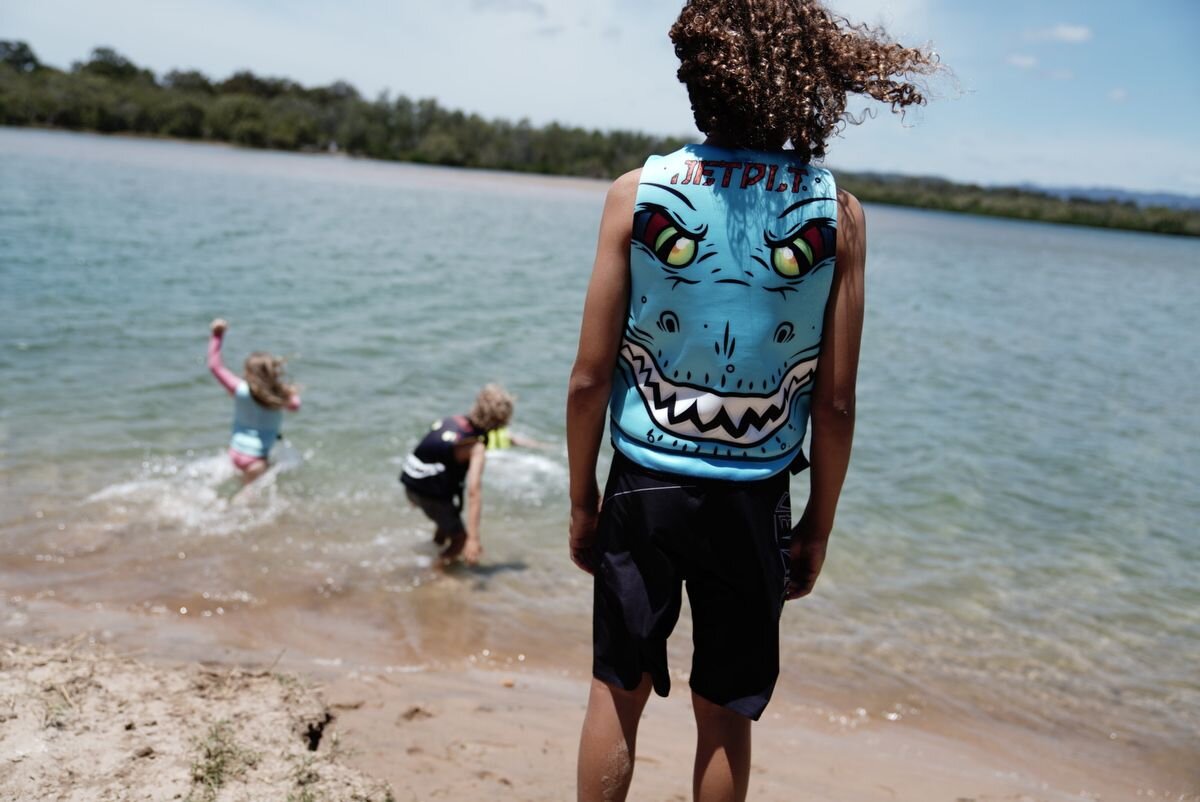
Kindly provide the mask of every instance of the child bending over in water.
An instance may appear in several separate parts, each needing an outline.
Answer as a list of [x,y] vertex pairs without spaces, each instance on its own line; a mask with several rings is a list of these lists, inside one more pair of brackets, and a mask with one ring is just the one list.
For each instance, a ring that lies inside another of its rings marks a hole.
[[300,398],[295,387],[284,382],[283,360],[264,352],[252,352],[244,362],[244,378],[240,378],[222,364],[221,351],[223,337],[228,325],[226,321],[218,318],[210,324],[211,335],[207,359],[208,367],[218,381],[234,398],[234,411],[231,440],[228,453],[234,466],[241,472],[244,485],[249,484],[266,472],[270,450],[279,436],[283,410],[296,411],[300,408]]
[[[461,556],[471,565],[476,564],[482,552],[480,529],[482,510],[482,479],[486,456],[486,445],[489,433],[506,426],[512,418],[514,398],[498,384],[488,384],[480,391],[472,408],[466,415],[453,415],[434,422],[429,431],[406,460],[400,477],[410,501],[435,523],[434,542],[443,547],[442,560],[448,563]],[[461,516],[464,488],[468,514],[465,526]]]
[[[931,54],[892,43],[879,31],[850,25],[814,0],[689,0],[670,32],[697,124],[707,140],[649,160],[613,183],[605,205],[567,403],[571,559],[594,577],[593,678],[579,752],[578,799],[624,800],[632,777],[637,726],[651,690],[666,696],[670,685],[666,643],[681,610],[681,589],[686,583],[692,615],[694,649],[689,680],[698,735],[692,786],[695,800],[745,800],[749,781],[751,726],[769,703],[780,667],[779,620],[785,601],[811,593],[822,566],[848,462],[853,434],[866,250],[863,210],[816,161],[846,119],[847,93],[860,93],[898,109],[925,102],[910,76],[930,73],[937,67]],[[792,527],[788,475],[809,467],[810,493],[798,525]],[[607,409],[615,453],[603,498],[594,477]],[[809,458],[800,447],[811,427]]]

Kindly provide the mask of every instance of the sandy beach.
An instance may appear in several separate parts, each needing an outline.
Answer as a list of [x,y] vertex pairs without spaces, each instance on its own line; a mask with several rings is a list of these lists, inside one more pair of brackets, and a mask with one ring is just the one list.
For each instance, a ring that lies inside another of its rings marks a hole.
[[[299,674],[278,669],[278,658],[239,664],[165,661],[146,654],[122,654],[83,635],[39,647],[8,642],[0,646],[0,798],[7,800],[152,800],[384,802],[388,800],[565,800],[573,797],[576,738],[587,688],[584,679],[515,668],[396,672],[323,668]],[[1067,769],[1029,752],[1014,755],[993,732],[971,740],[936,735],[884,721],[822,719],[820,708],[783,703],[756,727],[750,799],[849,802],[949,800],[955,802],[1063,802],[1067,800],[1196,799],[1184,792],[1113,784],[1114,778]],[[691,714],[685,693],[650,703],[644,720],[631,799],[690,800]]]

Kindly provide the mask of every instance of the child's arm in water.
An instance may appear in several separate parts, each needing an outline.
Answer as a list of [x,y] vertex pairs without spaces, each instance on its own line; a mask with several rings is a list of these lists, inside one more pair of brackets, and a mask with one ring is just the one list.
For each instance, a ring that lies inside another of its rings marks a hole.
[[596,255],[584,307],[578,351],[569,382],[567,405],[567,433],[571,510],[569,543],[571,558],[582,570],[592,574],[591,555],[599,513],[600,499],[595,473],[597,458],[603,433],[612,380],[627,311],[629,288],[629,257],[635,200],[641,169],[626,174],[615,181],[608,192],[601,220]]
[[477,564],[483,549],[480,540],[480,529],[482,509],[482,479],[486,457],[486,443],[481,439],[471,447],[468,469],[465,481],[466,503],[467,501],[466,541],[463,547],[462,556],[469,565]]
[[509,436],[510,441],[513,446],[521,448],[540,449],[548,448],[548,445],[533,438],[511,433]]
[[792,533],[791,550],[791,577],[787,591],[787,599],[801,598],[811,592],[822,567],[840,493],[848,466],[854,430],[856,382],[863,318],[866,245],[864,216],[859,202],[849,193],[839,191],[839,205],[835,273],[826,309],[821,349],[811,404],[810,492],[808,505]]
[[224,334],[227,328],[227,324],[225,320],[218,318],[213,321],[210,326],[211,336],[208,348],[207,361],[208,368],[221,385],[231,394],[235,393],[240,380],[235,374],[223,365],[221,354],[221,348]]

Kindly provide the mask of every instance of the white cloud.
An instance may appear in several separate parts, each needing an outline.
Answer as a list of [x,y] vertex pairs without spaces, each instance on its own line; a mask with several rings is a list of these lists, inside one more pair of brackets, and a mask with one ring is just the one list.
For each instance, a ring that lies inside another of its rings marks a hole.
[[486,12],[491,11],[503,13],[529,13],[539,17],[545,17],[547,13],[546,7],[541,3],[534,0],[472,0],[471,6],[474,10]]
[[1093,33],[1092,29],[1085,25],[1080,25],[1060,23],[1049,28],[1030,30],[1025,33],[1025,39],[1033,41],[1051,41],[1074,44],[1086,42],[1092,39]]
[[828,5],[834,13],[846,16],[852,22],[863,22],[874,25],[881,25],[892,35],[902,40],[913,35],[924,35],[929,29],[929,19],[931,0],[830,0]]
[[1122,87],[1115,87],[1108,92],[1107,96],[1110,101],[1117,103],[1123,103],[1129,98],[1129,91]]
[[[1021,53],[1012,53],[1006,59],[1006,63],[1021,70],[1031,71],[1039,66],[1039,59],[1033,55]],[[1064,68],[1040,69],[1035,73],[1038,77],[1050,80],[1072,80],[1076,76],[1072,70]]]

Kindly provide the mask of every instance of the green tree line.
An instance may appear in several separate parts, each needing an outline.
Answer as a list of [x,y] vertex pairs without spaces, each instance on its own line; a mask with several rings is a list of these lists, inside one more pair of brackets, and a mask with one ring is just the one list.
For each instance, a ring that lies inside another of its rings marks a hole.
[[865,201],[936,210],[998,217],[1189,236],[1200,236],[1200,211],[1156,206],[1140,206],[1131,201],[1099,200],[1082,197],[1062,198],[1040,192],[1017,188],[991,187],[957,183],[938,178],[880,176],[865,174],[837,173],[839,185]]
[[218,82],[197,71],[171,71],[159,78],[110,48],[95,48],[90,57],[65,71],[44,65],[25,42],[0,41],[0,125],[43,126],[110,133],[129,133],[226,142],[249,147],[312,151],[334,150],[373,158],[456,166],[596,177],[614,176],[640,165],[649,153],[677,149],[685,141],[620,131],[603,133],[553,124],[534,128],[528,121],[487,120],[477,115],[444,108],[434,100],[382,95],[369,101],[347,82],[307,88],[287,79],[263,77],[244,70]]
[[[373,158],[454,166],[591,177],[613,177],[642,164],[649,154],[669,152],[683,145],[685,140],[625,131],[600,131],[557,125],[533,126],[527,121],[492,120],[440,106],[436,100],[383,95],[369,101],[345,81],[315,88],[242,70],[218,82],[195,70],[173,70],[159,77],[112,49],[101,46],[66,72],[42,63],[27,42],[0,40],[0,124],[148,135],[226,142],[249,147],[309,151],[334,150]],[[1200,212],[1080,198],[1062,199],[1029,190],[987,188],[935,179],[838,173],[840,183],[864,201],[1023,219],[1200,236]]]

